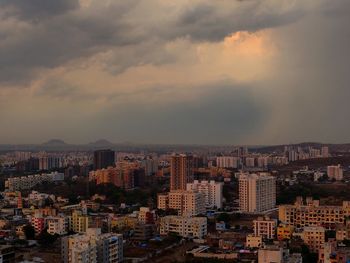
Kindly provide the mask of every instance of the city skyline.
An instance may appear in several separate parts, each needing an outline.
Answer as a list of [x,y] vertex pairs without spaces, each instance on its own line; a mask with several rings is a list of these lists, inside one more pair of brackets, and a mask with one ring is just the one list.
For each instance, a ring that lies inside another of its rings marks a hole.
[[331,3],[327,1],[297,1],[257,0],[237,1],[180,0],[173,3],[154,0],[142,1],[59,0],[49,5],[42,0],[32,1],[0,1],[0,34],[3,40],[0,46],[0,144],[40,143],[55,137],[69,142],[84,143],[103,138],[116,142],[187,144],[239,144],[262,145],[309,141],[321,141],[329,143],[350,142],[346,120],[348,110],[349,56],[347,49],[350,41],[348,24],[350,4],[344,0]]

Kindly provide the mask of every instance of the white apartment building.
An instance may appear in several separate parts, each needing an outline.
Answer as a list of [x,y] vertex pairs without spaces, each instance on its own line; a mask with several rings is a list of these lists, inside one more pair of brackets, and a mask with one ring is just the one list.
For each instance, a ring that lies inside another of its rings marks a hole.
[[49,217],[45,218],[46,222],[47,230],[48,233],[54,235],[54,234],[63,235],[67,234],[69,225],[69,222],[68,218],[62,215],[62,216],[53,217]]
[[217,167],[222,168],[238,168],[238,167],[240,163],[240,159],[239,157],[225,156],[219,156],[221,157],[217,157],[216,160]]
[[86,263],[109,262],[123,262],[123,242],[122,235],[109,233],[107,234],[101,234],[101,229],[97,228],[88,228],[86,234],[78,234],[70,236],[63,237],[61,247],[62,262],[67,263]]
[[166,216],[161,218],[160,225],[160,235],[166,235],[170,233],[176,233],[183,237],[187,237],[202,238],[207,235],[207,217],[193,217],[171,216]]
[[275,236],[277,223],[276,220],[271,219],[267,218],[258,218],[258,219],[253,221],[253,225],[254,233],[255,236],[259,236],[265,239],[274,239]]
[[343,178],[343,170],[341,166],[339,165],[335,165],[333,166],[327,166],[327,174],[330,179],[334,179],[338,181],[341,181]]
[[263,168],[267,167],[269,163],[269,157],[267,156],[261,156],[257,158],[257,163],[258,167]]
[[204,194],[205,196],[205,203],[206,207],[211,208],[217,207],[215,208],[220,209],[222,208],[222,201],[223,195],[222,191],[223,187],[223,183],[222,182],[208,181],[200,181],[196,180],[192,183],[188,183],[187,186],[187,191],[197,191]]
[[188,191],[176,190],[170,192],[166,195],[162,194],[158,196],[158,209],[164,209],[162,210],[173,209],[178,210],[179,215],[186,216],[194,216],[206,213],[205,204],[205,195],[197,191]]
[[329,148],[327,146],[323,146],[321,149],[321,154],[323,158],[325,158],[329,157]]
[[228,156],[218,156],[220,157],[216,157],[216,166],[220,168],[238,168],[239,164],[240,166],[240,160],[242,160],[238,157]]
[[274,208],[276,204],[276,185],[275,178],[266,174],[259,174],[261,175],[253,174],[239,174],[239,199],[240,209],[242,212],[255,213],[264,212]]
[[39,184],[43,182],[47,182],[62,181],[64,180],[64,173],[53,172],[52,173],[46,174],[47,173],[33,175],[18,177],[8,178],[5,182],[5,186],[8,190],[13,191],[28,190]]
[[253,157],[246,157],[245,162],[246,167],[255,167],[255,158]]

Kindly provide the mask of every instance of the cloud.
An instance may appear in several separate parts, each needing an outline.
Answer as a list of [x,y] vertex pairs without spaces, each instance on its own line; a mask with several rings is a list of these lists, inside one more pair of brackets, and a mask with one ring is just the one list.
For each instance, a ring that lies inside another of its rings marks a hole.
[[328,142],[350,141],[347,132],[350,127],[347,121],[350,76],[348,72],[350,59],[348,49],[350,42],[350,3],[346,0],[332,2],[324,1],[256,0],[238,1],[180,0],[176,1],[144,0],[113,1],[81,0],[79,4],[60,0],[53,6],[29,6],[23,1],[0,1],[0,117],[2,121],[1,137],[4,142],[39,142],[52,138],[60,138],[70,141],[85,142],[104,137],[113,141],[126,141],[176,143],[237,143],[258,144],[283,143],[316,140]]
[[37,0],[25,1],[27,0],[0,0],[0,8],[5,9],[9,13],[8,15],[16,16],[20,19],[30,20],[37,21],[44,18],[49,18],[56,15],[59,15],[68,11],[73,10],[79,8],[79,0],[59,0],[55,1]]
[[263,1],[235,1],[221,0],[217,1],[197,0],[193,2],[181,1],[174,3],[161,2],[157,0],[103,1],[92,1],[87,5],[79,5],[78,1],[66,0],[45,1],[41,0],[30,1],[20,0],[1,0],[0,4],[3,11],[0,11],[0,35],[4,36],[0,44],[0,83],[19,83],[24,85],[43,74],[47,70],[62,66],[73,61],[90,57],[103,52],[113,53],[114,59],[108,61],[116,74],[118,74],[131,67],[146,63],[154,64],[169,63],[176,61],[174,57],[169,56],[165,49],[168,44],[179,39],[188,37],[193,41],[221,41],[226,37],[238,31],[253,31],[282,25],[294,21],[304,13],[304,5],[296,2],[267,0]]

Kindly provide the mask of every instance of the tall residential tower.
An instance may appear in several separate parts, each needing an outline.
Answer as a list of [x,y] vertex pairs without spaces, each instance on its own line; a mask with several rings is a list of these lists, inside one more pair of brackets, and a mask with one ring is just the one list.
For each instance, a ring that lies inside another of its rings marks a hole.
[[266,211],[274,208],[276,204],[276,185],[275,178],[266,174],[259,174],[261,175],[253,174],[241,174],[239,177],[239,199],[240,209],[242,212],[255,213],[265,212]]
[[171,157],[171,171],[170,190],[186,190],[186,187],[187,183],[192,183],[193,181],[193,157],[192,155],[180,154],[176,154]]

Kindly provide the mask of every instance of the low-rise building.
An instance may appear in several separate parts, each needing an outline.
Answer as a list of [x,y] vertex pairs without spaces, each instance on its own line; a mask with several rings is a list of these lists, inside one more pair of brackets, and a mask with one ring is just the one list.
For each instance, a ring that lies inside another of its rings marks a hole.
[[88,228],[85,234],[78,234],[70,236],[63,237],[61,242],[61,248],[62,262],[67,263],[86,263],[109,262],[123,262],[123,242],[122,235],[118,234],[101,234],[101,230],[97,228]]
[[160,225],[160,235],[166,235],[170,233],[175,233],[183,237],[188,237],[203,238],[207,233],[207,217],[193,217],[171,216],[166,216],[161,218]]
[[47,227],[47,232],[50,234],[55,235],[53,234],[64,235],[68,233],[68,231],[69,223],[68,218],[62,215],[61,216],[51,217],[49,217],[45,218]]
[[294,231],[294,227],[290,225],[280,224],[277,228],[277,239],[280,241],[286,240],[290,240]]
[[141,207],[138,214],[138,219],[140,224],[154,224],[155,220],[156,220],[156,216],[155,212],[150,209],[151,208],[145,207]]
[[306,203],[304,205],[302,198],[298,198],[294,205],[283,205],[279,206],[279,219],[282,223],[294,226],[294,227],[299,228],[310,226],[322,226],[328,229],[335,229],[337,224],[344,224],[345,220],[345,217],[350,215],[350,201],[344,201],[342,206],[326,206],[320,205],[318,200],[314,200],[311,198],[307,198]]
[[264,217],[259,217],[259,218],[253,221],[253,225],[254,233],[255,236],[260,236],[264,238],[262,239],[274,239],[276,230],[276,224],[277,224],[276,220],[271,219],[267,217],[263,218]]
[[246,247],[253,248],[257,248],[261,247],[263,243],[262,236],[256,236],[251,234],[246,236]]

